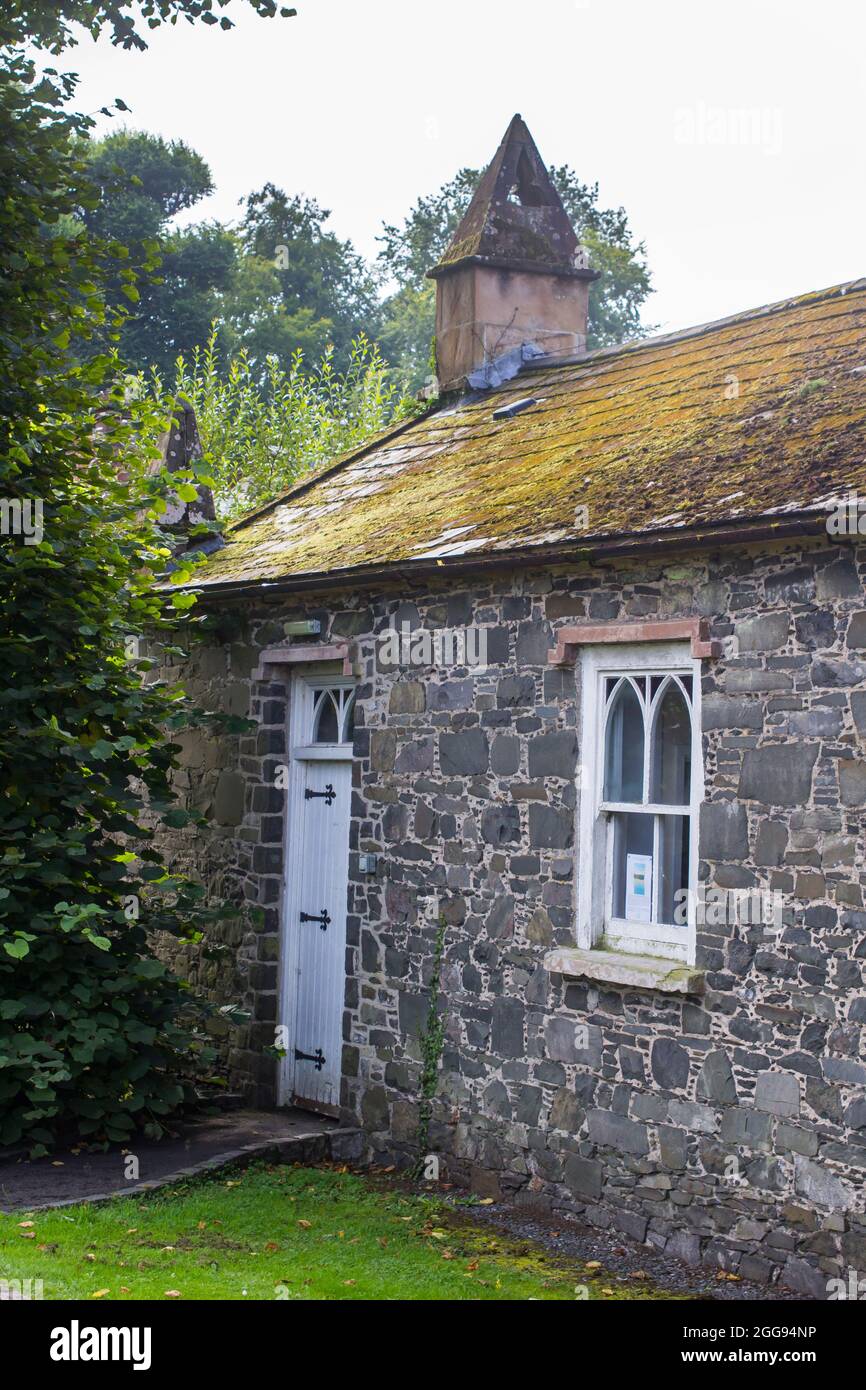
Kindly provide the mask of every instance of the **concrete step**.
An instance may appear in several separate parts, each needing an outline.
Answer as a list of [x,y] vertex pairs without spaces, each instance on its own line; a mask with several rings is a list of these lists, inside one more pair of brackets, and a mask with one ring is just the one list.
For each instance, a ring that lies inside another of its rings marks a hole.
[[352,1162],[362,1157],[363,1141],[360,1129],[341,1127],[335,1120],[297,1109],[261,1111],[240,1108],[178,1126],[175,1134],[157,1142],[133,1138],[127,1147],[103,1153],[58,1152],[47,1158],[7,1160],[0,1163],[0,1211],[36,1210],[97,1201],[153,1190],[176,1181],[233,1164],[245,1164],[257,1159],[291,1163]]

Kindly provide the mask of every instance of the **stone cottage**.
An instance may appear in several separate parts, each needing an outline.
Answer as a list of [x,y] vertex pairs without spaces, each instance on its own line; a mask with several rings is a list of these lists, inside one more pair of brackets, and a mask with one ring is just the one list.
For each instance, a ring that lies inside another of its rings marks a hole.
[[435,266],[439,397],[429,409],[314,474],[231,529],[198,583],[211,635],[180,674],[195,696],[256,720],[255,733],[189,745],[179,788],[214,824],[201,840],[177,833],[174,859],[260,911],[228,937],[229,960],[181,962],[214,996],[246,1003],[252,1018],[230,1045],[233,1077],[259,1105],[302,1104],[363,1125],[371,1155],[406,1161],[416,1151],[421,1047],[440,932],[444,933],[439,989],[447,1026],[428,1148],[451,1179],[574,1215],[679,1257],[824,1296],[828,1279],[866,1268],[866,858],[864,852],[866,701],[866,403],[866,279],[676,333],[597,352],[585,350],[588,291],[594,277],[525,124],[515,117],[440,265]]

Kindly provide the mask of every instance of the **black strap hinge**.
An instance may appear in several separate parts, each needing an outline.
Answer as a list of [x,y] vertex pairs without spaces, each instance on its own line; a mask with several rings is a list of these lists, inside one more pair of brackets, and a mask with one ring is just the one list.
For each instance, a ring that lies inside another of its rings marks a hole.
[[326,805],[330,806],[335,799],[336,795],[332,784],[327,783],[324,791],[316,791],[309,788],[305,788],[305,800],[310,800],[314,798],[324,798]]
[[320,913],[315,915],[304,912],[300,912],[300,921],[303,923],[318,923],[322,931],[326,931],[332,920],[324,907]]
[[320,1072],[323,1068],[326,1061],[321,1048],[318,1048],[315,1054],[308,1054],[295,1047],[294,1056],[296,1061],[300,1060],[304,1060],[313,1062],[316,1070]]

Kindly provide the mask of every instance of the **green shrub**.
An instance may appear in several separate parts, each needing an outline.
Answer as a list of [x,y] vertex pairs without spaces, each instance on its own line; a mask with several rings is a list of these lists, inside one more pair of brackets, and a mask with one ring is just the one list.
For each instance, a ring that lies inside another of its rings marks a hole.
[[[79,212],[96,198],[80,148],[91,122],[69,111],[70,80],[40,73],[15,44],[15,20],[0,18],[0,147],[3,151],[4,197],[0,205],[0,495],[4,534],[0,535],[0,1112],[0,1146],[26,1142],[39,1154],[61,1138],[124,1140],[139,1126],[154,1134],[188,1091],[190,1067],[201,1047],[186,1017],[189,992],[148,949],[147,932],[157,928],[198,940],[205,924],[199,889],[169,875],[156,850],[142,811],[180,825],[187,815],[172,805],[170,774],[177,750],[169,732],[194,717],[175,692],[141,681],[148,664],[135,659],[138,634],[172,627],[155,583],[169,555],[157,525],[169,486],[167,475],[146,476],[157,433],[167,423],[145,402],[130,402],[117,364],[106,354],[84,361],[93,333],[116,333],[117,319],[106,308],[103,286],[120,278],[130,304],[138,293],[122,247],[77,232]],[[29,535],[14,525],[29,506]],[[192,599],[178,596],[176,618]]]

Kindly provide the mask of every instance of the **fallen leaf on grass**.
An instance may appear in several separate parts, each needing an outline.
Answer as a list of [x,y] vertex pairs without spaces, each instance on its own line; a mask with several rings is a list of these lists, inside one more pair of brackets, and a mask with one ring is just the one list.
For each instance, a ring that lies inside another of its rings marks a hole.
[[300,1219],[296,1222],[298,1226],[304,1229],[309,1229],[312,1227],[312,1223],[309,1221],[304,1219]]
[[34,1221],[30,1220],[26,1220],[18,1223],[19,1228],[31,1228],[35,1225]]
[[180,1290],[168,1290],[164,1292],[164,1296],[170,1298],[178,1298],[182,1296]]
[[92,1299],[101,1299],[111,1291],[107,1287],[96,1291],[90,1295]]
[[278,1243],[273,1241],[267,1241],[264,1247],[265,1252],[274,1252],[279,1250],[280,1248]]

